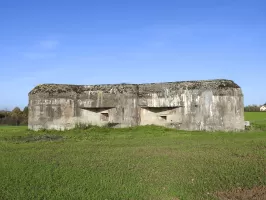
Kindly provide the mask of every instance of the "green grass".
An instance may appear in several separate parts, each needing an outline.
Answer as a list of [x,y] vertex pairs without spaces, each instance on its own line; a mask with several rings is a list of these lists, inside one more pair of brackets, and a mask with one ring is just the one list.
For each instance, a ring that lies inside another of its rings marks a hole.
[[265,120],[265,124],[266,122],[266,112],[245,112],[245,120],[252,121],[256,121]]
[[[143,199],[162,200],[178,199],[182,200],[215,199],[213,193],[239,187],[248,188],[266,184],[265,168],[266,164],[266,132],[216,133],[192,132],[179,131],[153,126],[140,127],[120,129],[102,128],[93,127],[86,130],[74,130],[62,132],[50,131],[32,132],[23,127],[0,127],[0,199],[6,200],[15,199],[50,199],[83,199],[118,200],[133,199],[139,200]],[[56,140],[45,141],[50,139]]]
[[266,112],[245,112],[245,120],[250,121],[251,123],[251,129],[262,130],[262,131],[266,131]]

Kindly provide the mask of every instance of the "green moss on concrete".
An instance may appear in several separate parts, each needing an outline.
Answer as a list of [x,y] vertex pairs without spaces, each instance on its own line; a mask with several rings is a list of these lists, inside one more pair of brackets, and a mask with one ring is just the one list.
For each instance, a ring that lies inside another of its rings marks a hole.
[[138,93],[155,92],[159,92],[165,89],[168,89],[172,91],[177,90],[185,90],[208,89],[221,90],[235,88],[240,88],[236,83],[231,80],[221,79],[215,79],[217,80],[212,80],[190,81],[171,82],[157,83],[135,84],[116,84],[94,85],[87,86],[85,85],[78,85],[56,84],[42,84],[37,86],[29,93],[30,95],[34,94],[43,93],[55,94],[66,93],[75,93],[80,94],[85,92],[94,91],[101,91],[104,93]]

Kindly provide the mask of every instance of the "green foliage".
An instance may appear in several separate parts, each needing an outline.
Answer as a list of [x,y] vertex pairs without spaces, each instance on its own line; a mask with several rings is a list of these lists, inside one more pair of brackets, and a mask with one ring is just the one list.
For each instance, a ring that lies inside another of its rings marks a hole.
[[24,106],[23,112],[22,112],[24,117],[28,117],[28,114],[29,110],[27,105],[25,108]]
[[16,107],[12,110],[11,115],[11,116],[16,117],[20,117],[18,116],[22,115],[22,112],[19,107]]
[[266,184],[265,168],[266,164],[266,136],[265,132],[217,133],[178,131],[162,127],[152,126],[136,127],[116,129],[104,127],[91,126],[83,129],[79,127],[75,129],[66,131],[44,131],[36,132],[27,130],[27,127],[0,127],[0,193],[1,199],[138,199],[162,199],[166,200],[175,199],[185,200],[190,199],[215,199],[214,192],[229,190],[233,188],[248,188]]
[[0,111],[0,125],[17,125],[15,126],[22,125],[27,125],[28,123],[28,107],[26,106],[23,110],[22,112],[19,107],[15,107],[11,112],[5,111]]
[[244,106],[244,111],[247,112],[259,112],[260,110],[260,106],[253,104],[254,105],[249,105],[245,107]]
[[5,118],[6,115],[4,113],[0,113],[0,119],[3,118]]

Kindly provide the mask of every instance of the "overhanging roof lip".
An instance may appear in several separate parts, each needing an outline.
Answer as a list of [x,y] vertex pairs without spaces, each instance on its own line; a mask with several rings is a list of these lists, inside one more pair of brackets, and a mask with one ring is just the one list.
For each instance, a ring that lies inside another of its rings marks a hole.
[[82,106],[78,107],[80,108],[87,109],[91,109],[104,108],[115,108],[115,106],[102,106],[94,107]]
[[211,79],[207,80],[198,80],[184,81],[164,82],[150,83],[132,84],[128,83],[124,84],[108,84],[84,85],[62,84],[41,84],[33,88],[29,93],[30,95],[35,94],[48,93],[48,94],[72,93],[81,94],[85,92],[100,92],[108,93],[113,90],[119,93],[134,93],[148,90],[155,91],[162,91],[168,88],[172,90],[178,90],[183,89],[181,90],[206,89],[216,89],[237,88],[241,88],[234,81],[227,79]]
[[138,105],[142,108],[174,108],[183,107],[183,105],[173,106],[142,106]]

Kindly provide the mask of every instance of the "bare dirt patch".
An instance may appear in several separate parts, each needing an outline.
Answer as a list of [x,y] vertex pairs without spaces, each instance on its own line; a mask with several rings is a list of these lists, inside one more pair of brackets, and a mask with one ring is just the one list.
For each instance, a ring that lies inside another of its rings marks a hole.
[[216,194],[219,199],[222,200],[266,200],[266,186],[258,186],[260,187],[255,187],[251,189],[245,189],[241,188],[232,190],[233,191],[225,192],[219,192]]

